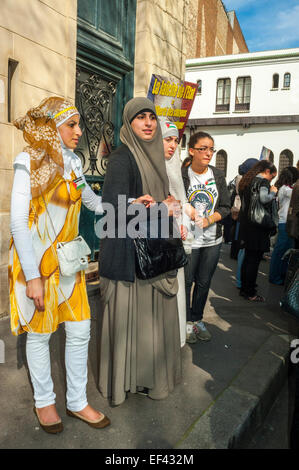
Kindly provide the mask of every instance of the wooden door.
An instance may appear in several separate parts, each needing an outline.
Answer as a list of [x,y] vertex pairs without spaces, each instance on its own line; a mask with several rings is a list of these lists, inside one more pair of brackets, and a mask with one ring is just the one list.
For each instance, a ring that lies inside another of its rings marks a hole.
[[[101,194],[109,154],[113,148],[119,144],[119,131],[121,126],[123,106],[133,96],[136,7],[136,0],[78,0],[77,60],[76,103],[80,112],[81,118],[82,135],[76,152],[81,158],[86,179],[95,191]],[[95,234],[94,228],[98,217],[82,206],[80,225],[80,232],[86,240],[92,251],[91,259],[95,261],[99,248],[99,240]]]

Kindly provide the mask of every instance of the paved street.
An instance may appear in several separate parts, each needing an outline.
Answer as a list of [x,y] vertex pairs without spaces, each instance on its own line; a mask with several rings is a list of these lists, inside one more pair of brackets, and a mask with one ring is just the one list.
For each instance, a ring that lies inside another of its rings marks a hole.
[[[229,390],[238,393],[242,388],[242,373],[248,383],[248,393],[240,392],[247,400],[256,400],[254,391],[260,381],[270,370],[274,360],[279,364],[283,361],[281,350],[266,345],[282,344],[283,349],[288,348],[288,339],[285,335],[291,333],[296,337],[298,328],[295,322],[279,308],[278,303],[283,288],[270,285],[267,280],[268,262],[262,262],[258,280],[260,290],[267,298],[267,304],[251,303],[239,296],[238,291],[234,286],[236,261],[229,259],[229,245],[223,245],[221,257],[213,283],[205,313],[205,321],[213,336],[211,342],[186,345],[182,350],[183,374],[181,383],[167,399],[155,402],[144,396],[129,394],[125,403],[117,407],[110,407],[108,402],[102,398],[97,389],[97,368],[96,364],[97,344],[98,294],[89,296],[92,309],[92,336],[90,347],[88,396],[91,404],[106,413],[112,419],[112,426],[103,430],[96,430],[65,415],[65,383],[63,363],[63,347],[64,333],[62,328],[51,338],[52,370],[57,398],[57,407],[64,422],[64,432],[60,435],[50,436],[41,430],[32,411],[33,404],[32,393],[26,370],[24,348],[26,335],[16,338],[10,334],[8,319],[0,320],[0,338],[5,341],[6,363],[0,365],[0,380],[2,411],[0,426],[0,448],[50,448],[82,449],[87,448],[122,449],[170,449],[180,445],[188,435],[192,433],[203,418],[208,416],[208,441],[204,443],[199,436],[193,448],[216,448],[222,446],[229,424],[241,416],[238,402],[226,403],[225,399]],[[217,402],[225,412],[226,405],[230,406],[230,414],[211,412]],[[261,353],[266,354],[267,361],[261,361],[255,371],[252,366]],[[279,390],[273,389],[267,399],[274,402]],[[285,420],[283,433],[287,435],[287,420]]]

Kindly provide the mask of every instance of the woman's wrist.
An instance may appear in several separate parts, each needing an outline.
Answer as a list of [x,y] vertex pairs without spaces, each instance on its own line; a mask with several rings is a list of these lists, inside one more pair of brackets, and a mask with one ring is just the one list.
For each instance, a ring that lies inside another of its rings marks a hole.
[[211,215],[206,218],[208,223],[208,227],[209,226],[215,223],[215,221],[213,215]]

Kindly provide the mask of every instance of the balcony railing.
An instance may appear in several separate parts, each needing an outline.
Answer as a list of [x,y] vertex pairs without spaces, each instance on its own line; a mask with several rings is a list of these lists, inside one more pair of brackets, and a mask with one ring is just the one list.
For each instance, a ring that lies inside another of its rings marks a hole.
[[238,111],[249,111],[250,109],[250,103],[236,103],[235,106],[235,110]]
[[229,102],[228,104],[216,104],[216,112],[222,112],[229,111],[230,107],[230,106]]

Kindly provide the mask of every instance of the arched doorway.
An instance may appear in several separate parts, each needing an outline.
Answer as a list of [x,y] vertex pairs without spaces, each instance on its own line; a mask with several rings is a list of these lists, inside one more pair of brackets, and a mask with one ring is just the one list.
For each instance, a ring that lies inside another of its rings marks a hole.
[[225,178],[227,175],[227,153],[225,152],[226,151],[222,149],[216,153],[216,168],[217,168],[223,171]]
[[280,153],[279,162],[279,170],[278,168],[279,175],[283,169],[289,166],[293,166],[293,154],[289,149],[285,149]]

